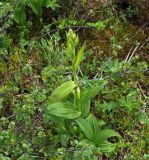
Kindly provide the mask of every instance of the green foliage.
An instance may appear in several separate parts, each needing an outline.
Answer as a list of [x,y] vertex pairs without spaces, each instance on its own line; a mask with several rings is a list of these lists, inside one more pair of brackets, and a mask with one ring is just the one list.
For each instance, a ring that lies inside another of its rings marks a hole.
[[85,42],[83,46],[82,46],[78,52],[75,64],[75,70],[77,70],[83,57],[85,46]]
[[83,118],[79,117],[80,118],[76,119],[77,124],[79,125],[81,129],[89,140],[93,140],[94,138],[94,133],[90,125],[91,124],[87,122],[89,121],[84,120]]
[[82,117],[86,117],[89,113],[91,104],[90,99],[89,99],[85,101],[81,101],[80,104],[80,108]]
[[50,160],[74,159],[85,160],[92,159],[96,160],[101,159],[148,160],[149,148],[148,89],[149,84],[148,79],[148,58],[147,53],[148,49],[146,37],[147,37],[145,26],[140,28],[140,23],[142,24],[139,13],[139,7],[115,2],[102,4],[98,2],[85,0],[76,2],[67,0],[62,1],[50,0],[40,0],[22,1],[8,0],[0,2],[0,22],[1,26],[0,31],[0,97],[0,159],[4,160],[15,159],[24,160],[29,159],[52,159]]
[[100,92],[107,83],[107,81],[105,80],[100,79],[102,80],[98,82],[100,83],[96,83],[98,84],[94,86],[92,86],[92,88],[87,89],[83,91],[81,99],[82,102],[87,101],[95,97],[99,92],[99,90]]
[[59,117],[71,119],[74,119],[80,116],[81,112],[80,112],[76,110],[74,105],[72,104],[63,103],[59,102],[55,102],[57,103],[53,103],[48,106],[47,107],[46,114],[53,115]]
[[[78,80],[76,77],[75,81],[70,81],[64,83],[53,91],[50,97],[50,102],[52,102],[52,104],[48,105],[46,112],[46,118],[48,114],[49,115],[52,115],[63,118],[71,119],[75,119],[75,120],[88,139],[88,140],[92,141],[95,145],[100,146],[100,150],[104,152],[109,152],[113,150],[115,145],[108,142],[107,139],[113,136],[120,137],[120,135],[114,131],[110,130],[104,130],[100,131],[98,128],[98,123],[97,119],[93,116],[91,115],[84,119],[80,117],[82,109],[79,108],[80,111],[75,110],[75,106],[72,104],[67,104],[59,102],[56,102],[62,100],[66,97],[74,90],[75,96],[75,101],[81,101],[81,102],[85,101],[89,101],[94,97],[98,94],[97,93],[102,89],[100,88],[99,90],[99,86],[97,86],[93,87],[90,91],[86,90],[87,91],[83,94],[83,98],[79,96],[78,95],[80,91],[81,90],[75,90],[76,85],[75,82],[76,82],[77,84]],[[72,60],[72,66],[73,70],[74,76],[78,76],[76,74],[76,66],[78,67],[79,65],[78,58],[76,59],[76,63],[73,59],[75,56],[75,45],[72,44],[71,38],[76,38],[78,39],[74,32],[71,30],[67,36],[68,41],[67,43],[69,47],[68,48],[69,52],[71,48],[71,50],[73,45],[74,49],[74,53],[70,52],[68,53],[70,53]],[[84,112],[82,113],[83,115],[88,114],[89,110],[88,107],[84,108]],[[78,55],[80,58],[80,53],[82,56],[83,52],[84,51],[79,51]],[[102,86],[100,87],[102,87],[108,82],[104,83],[102,82]],[[73,66],[74,64],[78,64],[74,67]],[[70,32],[72,33],[70,36]],[[74,43],[76,44],[75,40]],[[78,105],[78,103],[75,104]]]
[[111,152],[113,149],[114,151],[115,145],[108,142],[107,139],[111,137],[119,137],[120,139],[120,135],[116,132],[112,130],[109,129],[99,130],[98,126],[99,126],[97,119],[92,115],[90,115],[85,119],[81,118],[77,118],[76,121],[88,139],[92,141],[92,143],[93,143],[99,147],[102,152]]
[[42,15],[42,7],[44,3],[44,0],[31,0],[33,1],[29,1],[29,5],[34,13],[40,18]]
[[77,85],[73,82],[75,81],[68,81],[64,83],[60,86],[54,90],[50,96],[50,98],[49,98],[52,103],[63,100],[65,98],[73,91],[76,86]]
[[42,7],[51,8],[53,10],[55,10],[58,6],[59,8],[59,6],[56,1],[57,0],[30,0],[28,6],[29,4],[29,8],[30,6],[32,10],[40,19],[42,15]]
[[17,24],[18,22],[18,24],[23,26],[24,24],[25,26],[26,20],[25,8],[24,7],[20,7],[18,8],[17,9],[15,13],[14,18],[14,19]]

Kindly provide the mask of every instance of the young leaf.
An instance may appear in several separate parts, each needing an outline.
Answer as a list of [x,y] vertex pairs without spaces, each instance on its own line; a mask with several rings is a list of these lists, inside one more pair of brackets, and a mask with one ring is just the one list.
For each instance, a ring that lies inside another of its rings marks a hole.
[[52,104],[51,104],[47,106],[46,111],[46,113],[44,114],[49,115],[53,115],[58,117],[70,119],[74,119],[80,116],[81,114],[81,112],[76,110],[77,109],[75,109],[73,104],[70,104],[57,102]]
[[96,142],[94,142],[98,144],[100,141],[106,140],[111,137],[116,137],[120,138],[121,137],[118,132],[115,131],[110,129],[106,129],[99,131],[96,137]]
[[112,151],[115,147],[115,144],[108,142],[108,138],[114,137],[121,138],[121,136],[116,131],[108,129],[104,129],[104,130],[98,132],[98,135],[97,133],[94,141],[94,142],[99,148],[100,146],[101,151],[104,152],[108,152]]
[[95,144],[91,141],[87,139],[82,139],[84,140],[79,141],[78,145],[79,143],[79,146],[90,146],[88,145],[92,146],[95,146]]
[[97,120],[95,116],[91,114],[86,118],[86,119],[92,128],[92,129],[94,133],[94,137],[99,131],[99,125]]
[[87,120],[84,119],[80,117],[76,119],[76,121],[79,126],[89,140],[93,141],[94,137],[94,133],[91,126],[90,125]]
[[82,117],[86,117],[89,113],[90,109],[90,100],[85,101],[81,102],[80,103],[81,115]]
[[86,44],[84,43],[82,47],[80,49],[77,55],[77,56],[75,64],[75,69],[77,70],[83,57],[84,51]]
[[66,33],[67,41],[67,50],[68,54],[71,59],[71,61],[74,61],[75,59],[75,50],[77,43],[78,45],[79,40],[78,36],[74,33],[76,32],[72,32],[74,31],[71,29]]
[[48,114],[48,112],[44,114],[44,117],[45,121],[49,121],[49,120],[60,125],[60,124],[64,124],[64,118],[53,115]]
[[106,141],[100,141],[100,142],[97,146],[100,148],[101,152],[106,153],[110,152],[114,150],[116,146],[116,144],[113,144],[105,140]]
[[99,92],[99,90],[100,92],[107,83],[107,81],[101,81],[103,82],[99,84],[95,86],[94,86],[91,88],[85,90],[82,94],[81,101],[83,102],[89,100],[90,100],[96,96]]
[[64,83],[60,86],[54,90],[50,96],[50,100],[52,103],[60,101],[68,96],[73,90],[76,86],[77,85],[73,82],[75,81],[68,81]]

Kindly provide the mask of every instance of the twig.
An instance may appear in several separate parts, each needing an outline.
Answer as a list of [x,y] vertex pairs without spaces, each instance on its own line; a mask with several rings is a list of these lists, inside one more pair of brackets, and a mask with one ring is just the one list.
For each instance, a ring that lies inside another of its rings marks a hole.
[[132,46],[129,51],[129,52],[126,57],[125,62],[127,62],[131,53],[131,52],[133,48],[133,46]]
[[143,44],[139,47],[138,51],[142,49],[146,44],[147,42],[148,44],[149,38],[149,37],[148,37]]
[[136,46],[128,60],[129,63],[130,61],[134,55],[137,50],[139,46]]

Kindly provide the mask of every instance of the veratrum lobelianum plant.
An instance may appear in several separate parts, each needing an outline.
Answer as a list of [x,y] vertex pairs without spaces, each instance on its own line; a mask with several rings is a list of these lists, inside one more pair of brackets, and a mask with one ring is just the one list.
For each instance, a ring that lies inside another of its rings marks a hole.
[[[108,142],[109,137],[114,137],[121,138],[121,136],[115,131],[110,129],[106,129],[100,130],[99,127],[99,123],[95,116],[90,113],[90,103],[91,99],[95,97],[99,92],[107,83],[107,81],[101,79],[99,82],[90,89],[80,90],[78,78],[77,74],[78,68],[83,57],[84,52],[86,44],[84,43],[83,45],[76,54],[76,47],[79,43],[79,39],[77,35],[70,29],[66,34],[67,38],[67,51],[71,60],[72,65],[73,79],[64,83],[55,89],[52,93],[49,98],[49,103],[46,107],[46,110],[45,115],[50,117],[54,117],[50,119],[53,120],[55,116],[58,119],[64,119],[67,121],[75,121],[78,125],[84,134],[86,138],[86,139],[81,140],[90,144],[94,144],[97,148],[98,146],[102,152],[109,152],[113,150],[115,148],[116,144],[115,144]],[[72,92],[74,96],[74,103],[70,102],[71,101],[66,101],[66,99]]]

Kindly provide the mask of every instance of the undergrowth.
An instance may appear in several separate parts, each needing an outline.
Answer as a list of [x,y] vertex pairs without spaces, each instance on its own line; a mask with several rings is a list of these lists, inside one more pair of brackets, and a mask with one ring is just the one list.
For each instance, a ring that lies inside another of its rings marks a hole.
[[0,32],[0,115],[0,159],[5,160],[34,160],[39,159],[62,160],[76,159],[80,160],[99,159],[103,160],[107,159],[128,160],[149,160],[149,128],[148,89],[149,85],[148,76],[148,47],[147,45],[148,37],[145,29],[147,22],[142,27],[134,25],[135,18],[139,16],[139,9],[134,5],[129,4],[124,8],[120,8],[120,4],[114,3],[97,3],[93,1],[79,1],[77,2],[64,0],[64,2],[53,0],[35,0],[29,1],[25,0],[21,1],[8,0],[0,2],[0,21],[1,25]]

